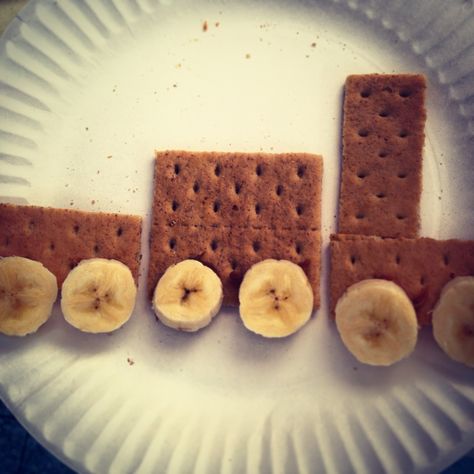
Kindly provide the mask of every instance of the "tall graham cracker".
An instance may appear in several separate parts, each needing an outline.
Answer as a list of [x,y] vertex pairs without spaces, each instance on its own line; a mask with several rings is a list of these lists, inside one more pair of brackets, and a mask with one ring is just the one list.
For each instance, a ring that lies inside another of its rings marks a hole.
[[60,287],[71,269],[84,259],[99,257],[119,260],[130,268],[136,283],[138,282],[141,244],[141,217],[129,215],[71,210],[34,206],[21,206],[10,204],[0,204],[0,257],[20,256],[39,261],[55,275]]
[[148,277],[148,289],[151,296],[158,281],[169,265],[188,258],[194,258],[211,267],[223,281],[225,304],[238,305],[238,288],[245,273],[253,264],[266,258],[287,259],[300,265],[308,277],[314,291],[314,306],[319,308],[320,298],[319,294],[322,161],[320,156],[307,154],[265,154],[168,151],[156,153],[152,221],[150,239],[150,261]]
[[422,183],[422,155],[426,114],[424,102],[426,84],[424,76],[407,74],[393,75],[350,75],[346,81],[345,90],[343,128],[343,153],[338,222],[338,232],[346,234],[360,234],[387,237],[417,237],[419,228],[419,207]]
[[379,278],[393,281],[403,288],[413,303],[421,325],[430,324],[432,311],[443,287],[449,280],[458,276],[474,275],[474,241],[449,240],[441,241],[429,238],[406,239],[402,238],[397,239],[338,234],[331,236],[330,308],[333,315],[336,304],[347,288],[358,281],[371,278]]

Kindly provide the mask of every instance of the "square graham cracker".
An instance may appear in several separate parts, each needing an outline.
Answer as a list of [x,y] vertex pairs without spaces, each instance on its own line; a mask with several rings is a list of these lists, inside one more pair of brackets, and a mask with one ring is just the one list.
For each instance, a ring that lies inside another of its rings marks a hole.
[[169,266],[187,258],[194,258],[211,267],[221,278],[224,288],[224,304],[238,305],[238,290],[244,274],[253,264],[266,258],[287,259],[301,265],[313,288],[315,309],[320,303],[319,281],[320,277],[322,160],[320,156],[301,153],[288,154],[238,153],[168,151],[156,153],[152,220],[150,238],[150,261],[148,277],[148,290],[151,298],[157,282]]
[[91,212],[35,206],[22,206],[2,203],[0,207],[0,257],[20,256],[39,261],[55,275],[60,287],[70,270],[76,266],[81,260],[98,257],[119,260],[130,268],[136,283],[138,282],[141,253],[141,239],[142,221],[141,217],[123,214]]
[[439,298],[441,290],[449,280],[458,276],[474,275],[474,241],[452,239],[443,241],[427,238],[408,239],[404,238],[397,239],[337,234],[331,236],[330,253],[331,270],[330,275],[330,308],[333,315],[337,301],[349,286],[364,279],[379,278],[390,280],[402,287],[414,304],[420,325],[428,325],[431,321],[431,313]]
[[426,115],[424,104],[426,84],[424,76],[411,74],[389,75],[370,74],[348,76],[345,86],[344,111],[342,137],[343,151],[338,220],[338,233],[373,235],[385,237],[417,237],[420,224],[419,209],[422,186],[422,156]]

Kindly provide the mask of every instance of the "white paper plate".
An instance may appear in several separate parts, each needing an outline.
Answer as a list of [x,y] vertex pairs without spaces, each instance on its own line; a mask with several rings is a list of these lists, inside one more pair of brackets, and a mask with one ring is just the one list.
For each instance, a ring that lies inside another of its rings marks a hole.
[[[427,138],[424,163],[423,234],[438,238],[474,238],[474,163],[472,159],[474,124],[474,19],[472,1],[278,1],[136,1],[62,0],[31,3],[14,21],[0,42],[0,200],[83,209],[137,213],[146,217],[143,242],[146,249],[154,149],[301,151],[323,153],[325,164],[323,207],[324,272],[326,276],[328,235],[334,228],[338,185],[342,86],[348,73],[423,71],[429,78]],[[323,307],[303,330],[286,340],[264,340],[244,330],[235,311],[223,311],[210,327],[194,335],[176,333],[160,325],[152,316],[142,289],[132,321],[111,336],[84,335],[65,324],[57,308],[50,321],[34,335],[21,339],[0,337],[0,396],[32,434],[75,470],[87,472],[383,472],[433,472],[449,465],[474,445],[474,372],[450,361],[436,348],[429,330],[423,330],[414,356],[388,369],[361,366],[345,351],[327,314],[326,277],[322,286]],[[146,251],[141,276],[146,275]]]

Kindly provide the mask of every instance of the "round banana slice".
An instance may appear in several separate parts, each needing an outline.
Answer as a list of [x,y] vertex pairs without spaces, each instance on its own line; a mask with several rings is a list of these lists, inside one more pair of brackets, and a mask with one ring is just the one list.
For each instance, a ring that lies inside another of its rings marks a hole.
[[239,290],[240,316],[246,328],[255,333],[270,338],[285,337],[294,333],[308,321],[312,313],[313,307],[313,292],[310,284],[303,270],[297,265],[289,261],[268,259],[255,264],[246,272]]
[[441,293],[440,298],[433,312],[432,321],[434,338],[438,344],[449,357],[470,367],[474,367],[474,276],[456,277],[445,285]]
[[357,283],[348,288],[343,296],[338,300],[335,311],[336,325],[345,346],[361,363],[380,366],[388,366],[408,356],[414,349],[416,344],[418,328],[416,313],[412,303],[402,288],[390,281],[379,279],[368,279]]
[[53,305],[57,297],[58,289],[56,277],[39,262],[21,257],[13,256],[0,259],[0,332],[12,336],[23,336],[37,331],[39,327],[47,321],[51,314]]
[[222,282],[215,272],[196,260],[189,259],[170,266],[159,280],[155,290],[152,303],[156,316],[162,323],[171,328],[189,332],[194,332],[208,325],[220,309],[223,298],[223,291]]
[[128,321],[134,309],[137,291],[131,271],[126,265],[119,261],[100,258],[93,258],[79,262],[78,266],[71,270],[63,283],[61,291],[61,309],[67,322],[81,331],[92,333],[104,333],[116,330]]

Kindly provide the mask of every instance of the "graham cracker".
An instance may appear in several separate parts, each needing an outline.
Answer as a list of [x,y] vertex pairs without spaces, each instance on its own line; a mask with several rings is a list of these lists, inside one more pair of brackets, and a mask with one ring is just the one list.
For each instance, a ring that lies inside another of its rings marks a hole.
[[387,75],[369,74],[348,76],[345,86],[344,111],[342,138],[343,152],[338,221],[338,232],[346,234],[360,234],[387,237],[417,237],[419,228],[419,209],[422,186],[422,155],[426,114],[424,105],[426,82],[424,76],[411,74]]
[[235,153],[167,151],[156,153],[155,170],[155,183],[153,201],[153,214],[170,225],[209,225],[233,227],[320,229],[321,221],[321,205],[322,161],[319,156],[301,153],[274,154],[256,153]]
[[406,239],[402,238],[397,239],[338,234],[331,236],[330,248],[331,256],[330,289],[330,308],[333,315],[337,301],[349,286],[364,279],[379,278],[390,280],[402,287],[413,303],[421,325],[430,324],[432,311],[443,287],[449,280],[458,276],[474,275],[474,241],[465,241],[453,239],[444,241],[427,238]]
[[122,214],[91,212],[35,206],[24,206],[0,203],[0,257],[20,256],[39,261],[57,277],[58,285],[61,286],[69,271],[82,260],[97,257],[119,260],[130,268],[136,283],[138,282],[141,253],[141,217]]
[[188,258],[194,258],[211,267],[224,283],[224,304],[238,305],[238,290],[245,272],[255,263],[267,258],[286,259],[300,265],[308,277],[314,291],[314,307],[320,307],[319,287],[321,239],[320,235],[321,211],[322,160],[320,156],[300,153],[291,154],[235,153],[169,151],[156,153],[152,220],[150,238],[150,260],[148,278],[148,288],[150,297],[158,281],[168,266]]

